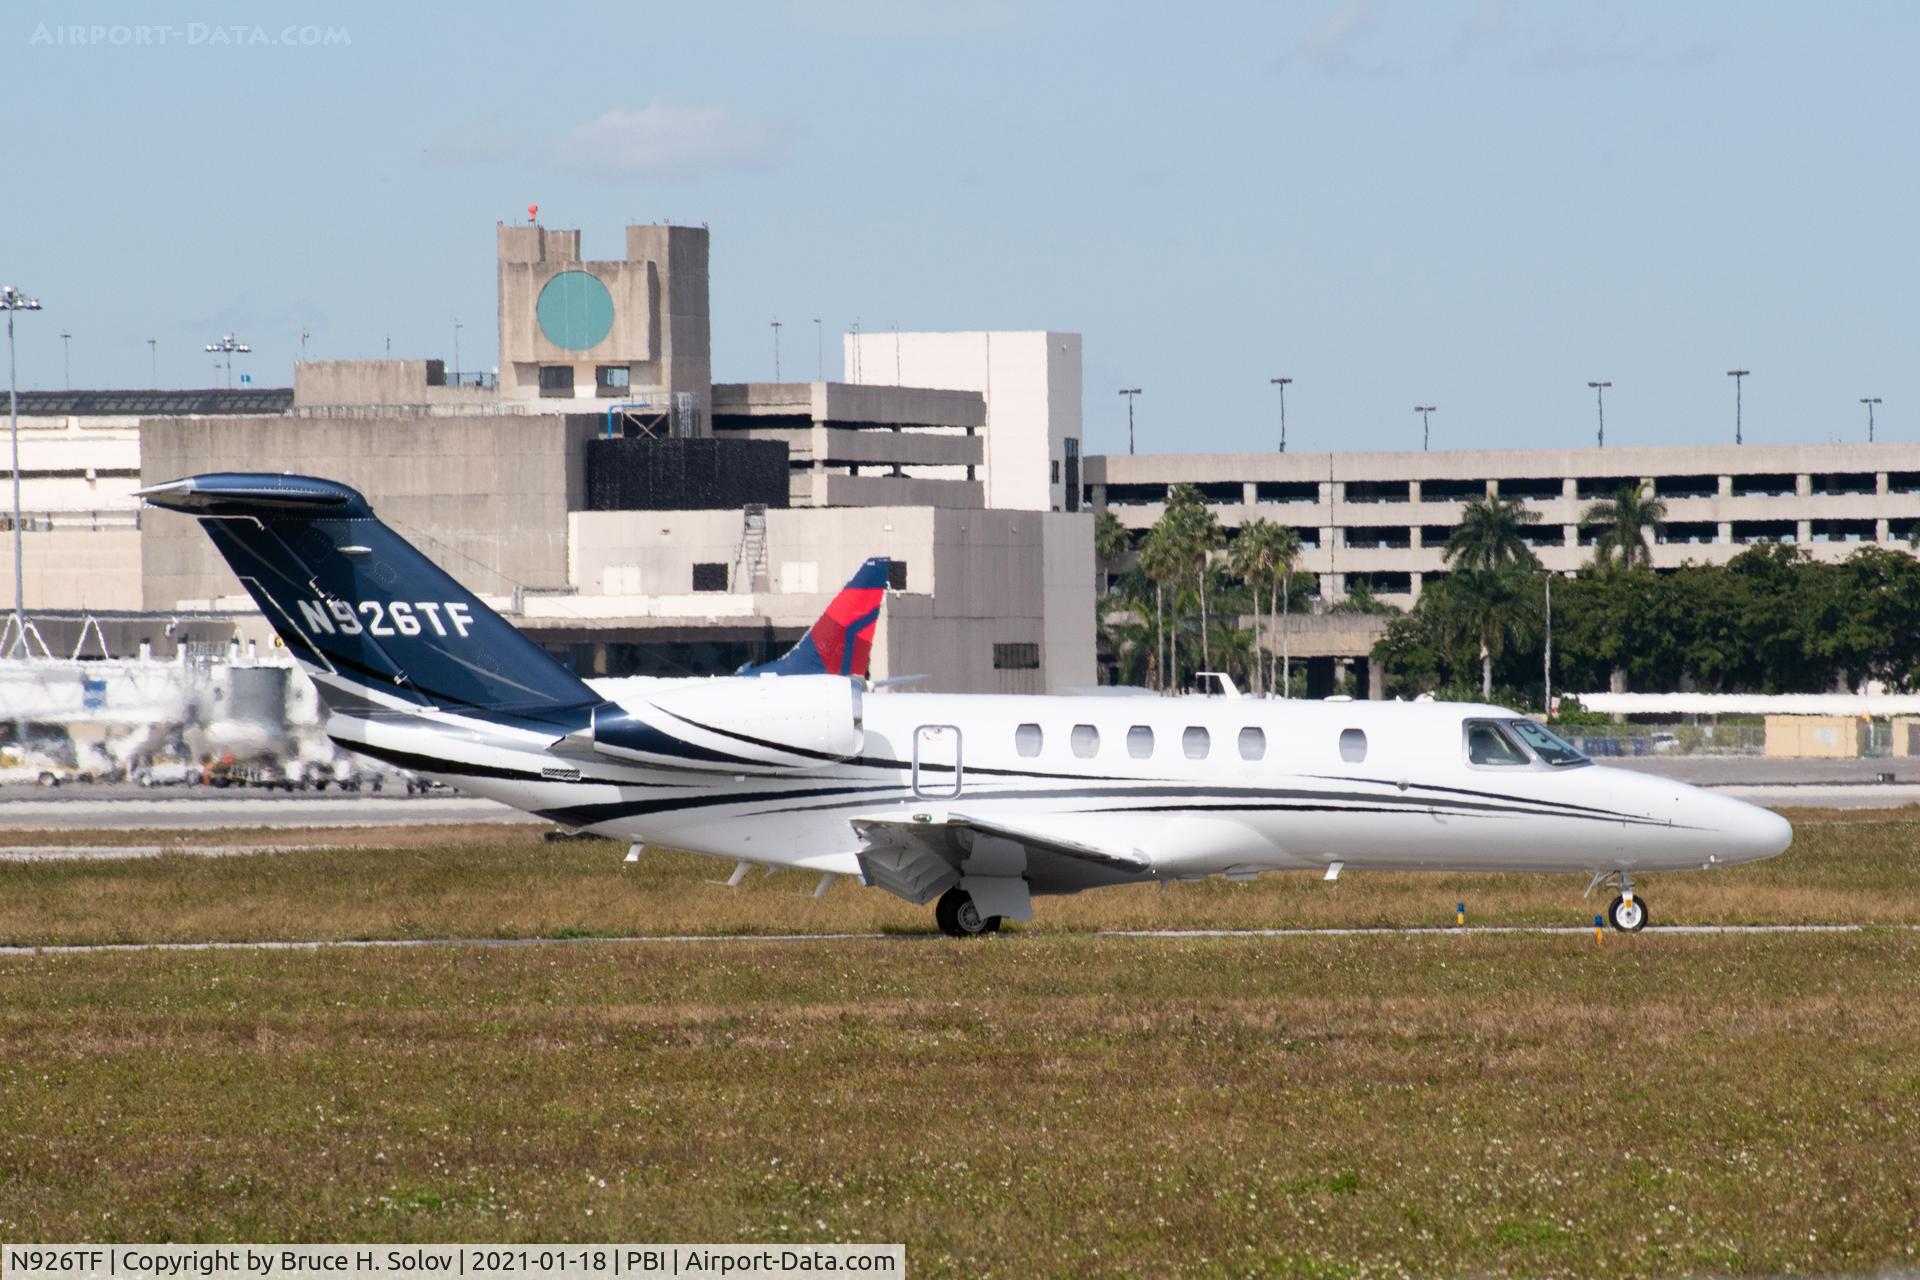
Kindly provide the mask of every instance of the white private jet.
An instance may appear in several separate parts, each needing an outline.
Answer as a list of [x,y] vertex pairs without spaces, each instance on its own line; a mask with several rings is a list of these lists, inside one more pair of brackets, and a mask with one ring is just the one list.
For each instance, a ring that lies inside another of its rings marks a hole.
[[317,687],[338,745],[580,830],[740,861],[733,884],[754,864],[857,877],[919,905],[932,901],[941,930],[962,937],[1033,917],[1032,897],[1099,887],[1289,870],[1400,870],[1578,872],[1619,888],[1607,914],[1616,930],[1638,931],[1649,919],[1632,877],[1642,872],[1716,867],[1774,856],[1789,847],[1792,827],[1774,813],[1673,781],[1596,766],[1546,728],[1510,710],[1482,704],[1276,701],[1229,697],[1163,698],[941,695],[871,688],[865,678],[873,627],[885,590],[886,560],[870,560],[795,650],[776,662],[723,678],[624,682],[617,702],[568,671],[380,522],[359,492],[322,478],[210,473],[141,490],[153,505],[194,514]]

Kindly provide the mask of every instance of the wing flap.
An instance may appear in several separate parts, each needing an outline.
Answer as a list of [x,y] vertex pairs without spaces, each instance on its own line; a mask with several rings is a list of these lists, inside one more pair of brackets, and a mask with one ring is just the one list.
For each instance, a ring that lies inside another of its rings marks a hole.
[[852,825],[868,846],[858,855],[869,882],[921,905],[960,880],[965,871],[974,837],[984,836],[1021,845],[1029,854],[1040,853],[1125,874],[1143,874],[1151,869],[1151,861],[1140,851],[1096,846],[999,820],[950,813],[944,821],[885,818],[854,819]]

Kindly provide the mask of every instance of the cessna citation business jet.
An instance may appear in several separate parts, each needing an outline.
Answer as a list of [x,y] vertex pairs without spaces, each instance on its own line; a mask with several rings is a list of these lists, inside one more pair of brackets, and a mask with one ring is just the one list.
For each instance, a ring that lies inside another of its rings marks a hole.
[[318,688],[336,744],[578,830],[741,861],[734,883],[754,864],[852,876],[934,910],[941,929],[956,936],[994,931],[1003,918],[1032,919],[1032,897],[1106,886],[1313,868],[1332,880],[1344,869],[1581,872],[1619,889],[1608,914],[1615,929],[1640,930],[1649,917],[1633,875],[1761,860],[1786,850],[1793,831],[1777,814],[1669,780],[1599,767],[1537,723],[1494,705],[1200,698],[932,695],[870,687],[864,676],[887,563],[870,560],[793,652],[768,666],[718,678],[583,682],[376,519],[363,495],[334,481],[287,475],[208,473],[142,490],[151,504],[194,515]]

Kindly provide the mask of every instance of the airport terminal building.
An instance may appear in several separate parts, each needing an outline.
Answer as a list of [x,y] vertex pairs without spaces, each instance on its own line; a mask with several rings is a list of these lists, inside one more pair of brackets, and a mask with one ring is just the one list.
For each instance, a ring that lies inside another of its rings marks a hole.
[[[1080,335],[1060,332],[858,333],[845,337],[843,382],[713,382],[706,228],[628,226],[621,258],[585,259],[579,230],[503,224],[496,233],[500,364],[495,378],[452,377],[438,359],[300,362],[291,389],[29,392],[21,396],[25,600],[54,652],[68,652],[87,618],[98,622],[112,649],[272,638],[211,543],[184,517],[139,510],[136,487],[212,470],[301,471],[357,486],[396,530],[583,674],[709,674],[766,658],[795,642],[861,560],[882,553],[896,562],[873,658],[876,675],[926,674],[928,690],[1062,692],[1096,684],[1094,511],[1109,511],[1139,536],[1161,515],[1169,485],[1194,484],[1230,535],[1260,517],[1295,528],[1326,604],[1365,582],[1378,599],[1405,608],[1446,568],[1442,549],[1469,498],[1519,497],[1542,516],[1527,537],[1547,568],[1570,573],[1593,554],[1582,513],[1623,486],[1645,481],[1667,507],[1653,565],[1724,561],[1754,542],[1786,542],[1835,560],[1863,544],[1906,548],[1920,529],[1920,443],[1288,454],[1083,455]],[[1376,617],[1322,614],[1292,619],[1292,655],[1319,664],[1318,688],[1368,655],[1384,624]],[[11,539],[0,539],[0,595],[11,606]]]
[[[496,381],[452,379],[440,360],[302,361],[290,392],[36,394],[23,398],[22,463],[27,605],[57,651],[88,615],[105,623],[119,647],[172,635],[182,620],[271,641],[250,600],[192,521],[139,510],[134,488],[206,470],[300,471],[359,487],[395,529],[584,675],[713,674],[768,657],[795,643],[864,558],[893,558],[892,588],[873,652],[875,675],[925,674],[925,688],[1032,693],[1094,684],[1091,519],[1070,509],[1058,456],[1079,457],[1080,338],[1058,332],[887,335],[894,358],[882,364],[850,336],[847,365],[868,375],[848,382],[714,383],[711,376],[707,230],[693,227],[629,226],[621,259],[584,260],[578,232],[526,225],[498,228],[500,364]],[[899,382],[900,353],[915,355],[915,380]]]
[[1817,558],[1840,560],[1864,543],[1909,548],[1920,527],[1920,444],[1880,443],[1783,446],[1748,445],[1293,454],[1186,454],[1093,456],[1086,461],[1090,505],[1111,512],[1130,529],[1143,532],[1160,517],[1170,484],[1193,484],[1230,535],[1259,518],[1295,529],[1304,548],[1301,569],[1317,576],[1322,597],[1338,600],[1363,579],[1378,598],[1406,608],[1425,584],[1447,571],[1443,550],[1467,500],[1483,497],[1520,498],[1542,518],[1525,532],[1530,546],[1547,569],[1569,573],[1592,559],[1596,530],[1579,528],[1584,512],[1624,487],[1643,482],[1666,506],[1665,523],[1651,551],[1655,570],[1724,562],[1756,542],[1790,542]]

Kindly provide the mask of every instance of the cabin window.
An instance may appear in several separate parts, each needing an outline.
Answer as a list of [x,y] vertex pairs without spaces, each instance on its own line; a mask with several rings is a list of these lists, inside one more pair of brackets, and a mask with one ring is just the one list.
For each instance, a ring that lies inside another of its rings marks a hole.
[[1210,750],[1210,735],[1206,728],[1198,726],[1189,726],[1183,731],[1182,745],[1185,756],[1190,759],[1198,760],[1207,758]]
[[1592,763],[1579,750],[1536,722],[1528,719],[1517,719],[1507,722],[1512,732],[1544,762],[1554,767]]
[[1266,749],[1266,738],[1263,730],[1257,727],[1244,727],[1240,730],[1238,740],[1239,752],[1242,758],[1249,761],[1258,761],[1263,759]]
[[1092,758],[1099,752],[1099,734],[1096,727],[1088,724],[1074,725],[1070,735],[1070,745],[1073,753],[1076,757],[1085,759]]
[[1135,759],[1148,759],[1154,754],[1154,733],[1151,727],[1143,725],[1134,725],[1127,732],[1127,748],[1130,756]]
[[696,592],[725,592],[728,588],[728,565],[723,562],[697,562],[692,565],[691,584],[692,590]]
[[1018,755],[1029,758],[1036,757],[1041,753],[1043,742],[1043,732],[1038,724],[1028,723],[1017,726],[1015,733],[1015,744]]
[[1466,721],[1466,741],[1469,764],[1486,766],[1523,766],[1530,763],[1529,757],[1497,722],[1486,720]]
[[1348,728],[1341,732],[1339,740],[1340,755],[1343,760],[1350,763],[1360,763],[1365,761],[1368,749],[1367,739],[1364,731],[1357,728]]

